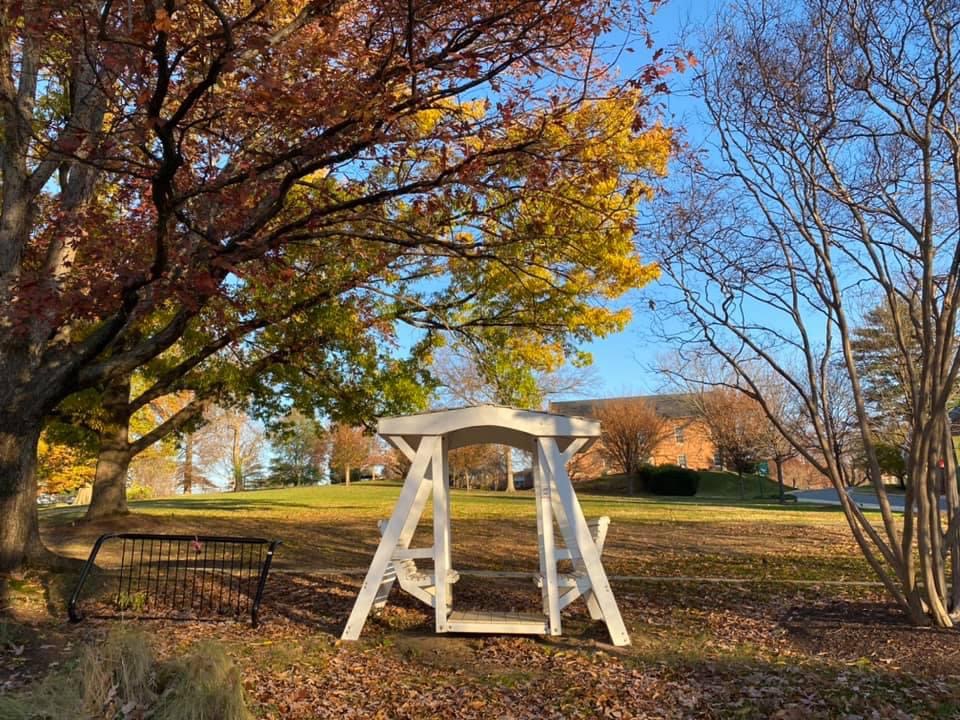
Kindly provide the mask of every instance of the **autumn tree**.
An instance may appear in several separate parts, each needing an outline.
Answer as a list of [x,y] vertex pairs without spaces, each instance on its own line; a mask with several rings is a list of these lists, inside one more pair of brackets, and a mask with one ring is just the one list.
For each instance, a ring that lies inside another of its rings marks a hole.
[[[960,142],[956,88],[960,80],[960,16],[954,3],[893,0],[807,0],[797,3],[739,4],[724,14],[705,42],[705,65],[695,84],[718,142],[716,156],[701,155],[660,211],[654,246],[675,295],[659,307],[678,310],[678,322],[667,321],[677,342],[688,352],[716,354],[805,460],[833,482],[857,545],[893,599],[913,623],[955,628],[960,619],[960,504],[948,410],[960,366],[956,321],[960,305]],[[903,397],[906,472],[905,513],[896,518],[884,482],[865,376],[854,348],[858,329],[872,323],[863,313],[864,300],[884,306]],[[865,460],[865,474],[877,497],[880,519],[865,515],[846,494],[844,418],[850,417]],[[771,373],[782,379],[802,420],[789,427],[769,407],[761,379]],[[944,475],[947,481],[943,510],[939,490]]]
[[[33,0],[0,9],[0,159],[3,201],[0,207],[0,516],[0,569],[50,559],[40,541],[34,495],[36,446],[45,417],[73,392],[109,385],[172,348],[203,312],[246,315],[250,288],[270,287],[282,302],[291,277],[312,277],[312,304],[327,307],[370,296],[389,299],[380,321],[436,329],[542,325],[552,341],[572,333],[582,339],[622,324],[622,317],[604,307],[643,271],[626,227],[609,207],[650,191],[644,179],[663,171],[671,146],[670,132],[648,122],[649,96],[642,91],[663,82],[657,67],[643,67],[636,77],[621,80],[603,69],[598,37],[618,23],[645,28],[645,7],[580,0],[540,3],[505,0],[460,4],[429,0],[351,5],[203,0],[92,3]],[[595,138],[614,135],[638,141],[628,164],[591,151]],[[607,194],[597,213],[584,213],[580,197],[597,187]],[[312,248],[309,262],[290,261],[293,248]]]
[[74,492],[82,486],[92,483],[96,464],[95,458],[88,444],[79,441],[75,438],[64,438],[62,433],[50,433],[49,429],[41,435],[38,447],[38,485],[42,492],[52,494]]
[[712,442],[723,466],[737,473],[740,486],[739,490],[741,499],[745,498],[744,473],[755,473],[758,463],[768,458],[768,439],[769,421],[761,406],[744,394],[729,388],[716,388],[702,394],[698,401],[701,411],[701,416],[707,428]]
[[[92,501],[87,512],[88,519],[126,512],[125,490],[128,464],[142,453],[203,420],[204,409],[216,402],[225,405],[253,402],[260,418],[276,417],[283,404],[303,407],[308,411],[361,422],[384,412],[404,412],[423,407],[430,384],[421,382],[416,353],[400,361],[383,351],[383,335],[372,327],[377,313],[356,301],[318,308],[298,284],[291,283],[284,302],[278,302],[267,289],[247,286],[246,310],[239,318],[236,309],[203,312],[173,347],[133,373],[116,378],[99,393],[88,393],[100,404],[92,414],[97,421],[91,424],[99,438],[100,453]],[[366,319],[358,312],[362,308],[369,310]],[[301,262],[305,253],[294,253]],[[310,265],[300,269],[308,274]],[[76,404],[72,397],[66,404]]]
[[657,413],[653,404],[642,400],[624,398],[605,401],[594,408],[594,414],[601,424],[602,452],[620,471],[628,476],[631,495],[635,492],[635,483],[637,474],[642,466],[647,463],[658,445],[667,437],[671,428],[666,419]]
[[503,455],[495,445],[470,445],[449,451],[449,471],[453,485],[469,490],[485,481],[497,481],[502,474],[501,462]]
[[327,451],[331,473],[331,480],[336,475],[348,486],[351,482],[351,470],[359,470],[366,465],[373,451],[372,439],[363,428],[336,422],[327,432]]

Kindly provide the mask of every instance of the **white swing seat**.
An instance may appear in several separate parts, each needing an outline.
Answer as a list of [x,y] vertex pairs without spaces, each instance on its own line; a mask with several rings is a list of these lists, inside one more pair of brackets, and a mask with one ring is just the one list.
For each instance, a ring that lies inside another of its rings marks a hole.
[[[431,559],[433,555],[433,548],[410,548],[406,549],[397,549],[391,557],[383,582],[375,600],[375,607],[382,607],[386,602],[392,579],[396,579],[403,590],[429,605],[433,606],[435,597],[436,577],[434,572],[420,569],[416,563],[416,559]],[[453,584],[459,581],[460,575],[456,570],[450,569],[447,574],[446,583]],[[386,528],[388,520],[379,520],[378,526],[381,536]]]
[[[606,537],[611,519],[607,516],[603,516],[586,522],[598,553],[602,556]],[[557,577],[558,587],[568,588],[580,586],[589,581],[587,572],[581,567],[577,567],[578,563],[575,563],[574,571],[570,573],[560,573]],[[557,548],[555,555],[557,561],[573,559],[570,548]],[[544,579],[542,573],[535,573],[532,578],[536,586],[542,588]]]

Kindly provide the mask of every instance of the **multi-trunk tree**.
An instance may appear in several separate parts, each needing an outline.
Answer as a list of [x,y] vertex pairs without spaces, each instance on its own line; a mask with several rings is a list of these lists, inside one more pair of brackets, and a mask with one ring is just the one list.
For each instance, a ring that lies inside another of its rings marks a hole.
[[[579,198],[568,195],[555,225],[538,205],[554,189],[574,189],[579,176],[601,181],[610,199],[628,198],[647,187],[640,179],[662,168],[669,151],[669,134],[644,122],[648,99],[637,89],[661,83],[657,68],[645,68],[634,78],[617,80],[601,66],[598,39],[618,22],[643,28],[645,7],[592,0],[370,3],[179,0],[92,3],[33,0],[0,9],[0,174],[0,517],[0,569],[50,559],[40,541],[35,503],[37,442],[45,417],[71,393],[112,382],[171,348],[205,307],[228,306],[253,283],[282,295],[289,279],[280,259],[294,246],[330,247],[329,262],[312,274],[332,305],[369,292],[397,303],[385,317],[431,328],[528,325],[560,299],[542,323],[559,338],[552,314],[573,315],[581,339],[604,322],[595,298],[610,299],[642,268],[631,242],[605,242],[603,221],[585,230],[575,222]],[[582,115],[578,109],[612,98],[624,104],[619,131],[645,140],[645,155],[626,168],[588,151],[591,138],[610,131],[603,114]],[[496,293],[459,313],[488,286]],[[523,225],[498,224],[509,216]]]
[[[690,166],[689,184],[673,193],[660,214],[657,251],[674,292],[660,307],[678,309],[682,317],[668,323],[688,356],[706,352],[724,359],[735,386],[759,402],[801,456],[835,485],[854,539],[888,591],[913,622],[953,628],[960,620],[960,501],[948,410],[960,367],[956,317],[960,308],[960,101],[960,10],[954,2],[890,0],[805,0],[735,5],[712,30],[701,57],[707,61],[695,83],[717,140],[717,154],[702,156]],[[905,513],[896,515],[884,483],[869,396],[870,382],[855,349],[858,328],[871,323],[863,309],[880,303],[888,319],[905,423]],[[855,432],[880,509],[879,520],[866,516],[846,493],[851,428]],[[795,422],[784,423],[763,383],[772,374],[787,391]]]

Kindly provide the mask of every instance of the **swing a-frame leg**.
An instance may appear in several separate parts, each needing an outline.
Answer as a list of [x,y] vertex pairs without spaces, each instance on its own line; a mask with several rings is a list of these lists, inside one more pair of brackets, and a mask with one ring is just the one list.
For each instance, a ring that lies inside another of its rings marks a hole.
[[566,470],[566,462],[577,448],[573,447],[562,453],[553,438],[537,438],[538,457],[548,468],[547,474],[551,479],[557,498],[558,523],[563,533],[575,567],[585,573],[585,582],[578,584],[577,591],[585,596],[592,616],[598,615],[605,622],[613,644],[617,646],[630,645],[630,640],[600,559],[600,552],[585,519]]
[[[368,616],[375,603],[382,606],[397,574],[398,568],[394,560],[397,551],[406,551],[418,523],[431,489],[432,481],[426,477],[432,460],[434,446],[440,444],[440,437],[422,437],[411,459],[411,466],[405,479],[404,485],[393,513],[383,529],[380,543],[369,568],[341,637],[345,640],[354,640],[358,639]],[[397,557],[397,563],[410,558]]]

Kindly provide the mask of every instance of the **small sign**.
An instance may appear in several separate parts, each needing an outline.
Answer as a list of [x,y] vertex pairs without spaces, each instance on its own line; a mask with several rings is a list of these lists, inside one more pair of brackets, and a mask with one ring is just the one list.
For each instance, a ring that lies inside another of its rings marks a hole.
[[757,474],[764,477],[769,477],[769,463],[766,461],[760,461],[757,466]]

